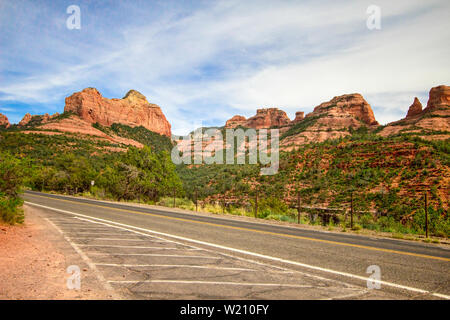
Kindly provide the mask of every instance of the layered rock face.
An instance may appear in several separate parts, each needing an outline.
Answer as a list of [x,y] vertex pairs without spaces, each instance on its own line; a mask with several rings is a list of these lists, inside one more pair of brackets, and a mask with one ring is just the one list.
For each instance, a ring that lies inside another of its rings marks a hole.
[[300,111],[298,112],[296,112],[295,117],[296,118],[292,121],[292,125],[293,124],[297,123],[304,119],[304,112]]
[[352,94],[347,94],[340,96],[335,97],[329,101],[321,104],[315,108],[312,114],[316,115],[325,113],[330,114],[343,115],[348,114],[362,121],[368,125],[378,125],[371,107],[363,97],[357,93]]
[[371,107],[360,94],[345,94],[347,95],[338,96],[315,107],[313,112],[307,114],[305,118],[300,120],[302,114],[296,113],[296,120],[292,122],[294,132],[287,131],[285,136],[279,146],[285,150],[290,150],[296,146],[312,142],[321,142],[330,139],[334,139],[346,136],[350,134],[349,129],[351,128],[356,129],[362,126],[374,127],[378,125]]
[[43,115],[32,115],[28,113],[22,118],[18,125],[23,127],[28,125],[31,121],[35,121],[39,123],[39,124],[43,124],[47,123],[51,120],[60,115],[58,114],[60,113],[56,113],[50,116],[47,112]]
[[422,110],[422,106],[416,97],[415,101],[409,108],[407,115],[404,119],[390,123],[379,133],[382,136],[386,136],[402,132],[405,133],[415,133],[419,135],[423,132],[428,133],[420,137],[427,139],[446,139],[450,138],[450,86],[441,85],[437,87],[432,88],[429,93],[429,99],[426,108]]
[[0,127],[8,128],[10,127],[10,123],[7,117],[4,115],[0,113]]
[[285,112],[276,108],[266,108],[262,109],[257,109],[257,114],[247,120],[245,126],[250,128],[259,129],[274,127],[279,127],[287,125],[291,122],[289,118]]
[[429,95],[429,99],[427,105],[427,106],[424,110],[424,112],[431,112],[436,111],[439,109],[443,111],[448,111],[448,110],[450,106],[450,86],[440,85],[442,86],[435,87],[430,90]]
[[235,128],[238,126],[246,127],[247,128],[260,129],[274,127],[280,127],[284,126],[289,125],[291,121],[285,112],[277,108],[263,108],[261,109],[257,109],[256,115],[247,119],[242,116],[235,116],[227,121],[225,127],[228,128]]
[[66,99],[64,111],[76,113],[80,118],[89,123],[98,123],[104,126],[109,126],[115,123],[119,123],[133,127],[138,126],[142,126],[154,132],[171,137],[171,126],[158,105],[149,103],[143,95],[134,90],[130,90],[123,99],[111,99],[105,98],[94,88],[87,88],[79,92],[75,93]]
[[245,126],[245,124],[247,120],[245,117],[239,115],[237,115],[233,117],[227,121],[226,120],[225,128],[235,128],[239,126]]
[[25,126],[31,121],[32,117],[33,116],[29,113],[26,113],[25,115],[19,123],[18,125],[21,126]]
[[418,99],[419,98],[415,97],[413,104],[410,106],[407,113],[406,118],[409,118],[414,117],[422,113],[422,105]]

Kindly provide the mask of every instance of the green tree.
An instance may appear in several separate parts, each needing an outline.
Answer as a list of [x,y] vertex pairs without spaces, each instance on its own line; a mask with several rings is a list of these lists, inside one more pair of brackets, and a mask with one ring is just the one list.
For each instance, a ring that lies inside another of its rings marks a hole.
[[24,201],[19,196],[21,190],[23,179],[23,169],[20,160],[12,156],[8,153],[0,153],[0,217],[5,221],[12,224],[17,223],[22,223],[24,219],[23,211],[21,207]]

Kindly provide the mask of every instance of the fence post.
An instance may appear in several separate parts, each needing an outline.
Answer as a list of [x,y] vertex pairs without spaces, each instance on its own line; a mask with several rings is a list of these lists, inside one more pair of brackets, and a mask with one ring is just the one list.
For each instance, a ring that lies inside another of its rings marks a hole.
[[353,209],[354,211],[353,204],[353,192],[351,192],[351,217],[350,224],[352,230],[353,228]]
[[300,192],[298,192],[297,197],[297,202],[298,218],[298,224],[300,224],[300,214],[301,216],[300,209],[301,211],[300,204],[301,206]]
[[175,209],[176,203],[176,187],[174,187],[173,192],[173,206]]
[[198,191],[196,188],[195,193],[195,199],[196,213],[198,210]]
[[256,190],[255,199],[255,218],[259,217],[258,216],[258,190]]
[[427,191],[425,191],[425,224],[426,234],[426,238],[428,238],[428,202]]

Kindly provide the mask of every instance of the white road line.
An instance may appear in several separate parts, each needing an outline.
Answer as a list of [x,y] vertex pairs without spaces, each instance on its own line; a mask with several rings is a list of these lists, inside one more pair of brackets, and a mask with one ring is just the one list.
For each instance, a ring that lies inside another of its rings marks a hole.
[[86,235],[90,234],[95,235],[111,235],[116,236],[119,234],[115,233],[101,233],[85,232],[70,231],[66,231],[66,233],[73,233],[82,235]]
[[[132,229],[144,231],[147,232],[158,235],[198,244],[247,255],[293,265],[332,274],[360,280],[365,282],[369,281],[379,283],[379,284],[395,288],[423,294],[430,294],[437,297],[450,300],[450,296],[438,293],[431,292],[427,290],[401,285],[395,283],[374,279],[345,272],[338,271],[326,268],[310,265],[303,263],[252,252],[207,242],[169,234],[155,231],[148,229],[133,226],[99,218],[89,216],[60,209],[56,209],[51,207],[41,205],[26,201],[25,203],[48,209],[65,213],[77,216],[82,217],[86,220],[102,221],[104,225],[121,226],[123,230],[132,231]],[[133,228],[131,229],[126,229],[127,228]]]
[[279,284],[281,283],[257,283],[235,282],[226,282],[204,281],[194,281],[172,280],[145,280],[141,281],[125,280],[108,280],[109,283],[127,284],[144,283],[156,283],[187,284],[194,284],[217,285],[221,285],[244,286],[260,286],[281,287],[304,288],[316,288],[315,286],[309,285]]
[[137,253],[112,253],[100,252],[96,252],[94,253],[88,253],[91,255],[103,255],[124,256],[146,256],[163,257],[184,258],[209,259],[221,259],[220,257],[202,256],[181,255],[173,255],[157,254]]
[[95,265],[100,266],[122,267],[154,267],[163,268],[167,267],[174,268],[191,268],[219,270],[240,271],[251,271],[256,272],[262,270],[250,269],[246,268],[224,267],[206,266],[190,265],[156,264],[115,264],[99,263],[95,263]]
[[73,239],[84,240],[101,241],[105,240],[112,241],[138,241],[149,242],[149,240],[147,239],[134,239],[128,238],[130,239],[124,238],[102,238],[84,237],[70,237]]
[[80,256],[94,273],[99,281],[107,291],[109,291],[114,300],[120,300],[121,298],[120,296],[116,294],[114,290],[111,286],[106,280],[103,276],[98,270],[95,265],[83,252],[80,248],[67,237],[64,234],[62,230],[51,221],[47,219],[48,222],[58,231]]
[[116,245],[99,245],[85,244],[81,244],[77,243],[77,245],[85,247],[97,247],[124,248],[144,249],[171,250],[185,250],[187,249],[179,248],[170,248],[160,247],[140,246],[136,246]]

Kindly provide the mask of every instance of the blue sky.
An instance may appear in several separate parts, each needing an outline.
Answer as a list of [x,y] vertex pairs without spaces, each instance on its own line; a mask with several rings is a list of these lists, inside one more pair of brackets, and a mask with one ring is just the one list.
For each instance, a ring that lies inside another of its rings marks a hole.
[[[352,1],[124,1],[56,1],[40,1],[0,0],[0,111],[16,124],[27,111],[33,114],[63,112],[65,97],[86,87],[95,87],[107,98],[122,98],[129,89],[139,90],[151,102],[161,106],[175,134],[184,134],[201,125],[223,125],[226,120],[236,114],[251,116],[260,107],[278,107],[285,110],[292,119],[296,111],[310,112],[317,105],[337,95],[360,92],[372,106],[378,122],[385,123],[402,118],[416,95],[426,105],[429,88],[442,84],[450,85],[450,23],[448,17],[450,2],[446,0]],[[366,8],[373,3],[381,8],[381,30],[368,30]],[[81,30],[68,30],[66,7],[77,4],[81,10]]]

